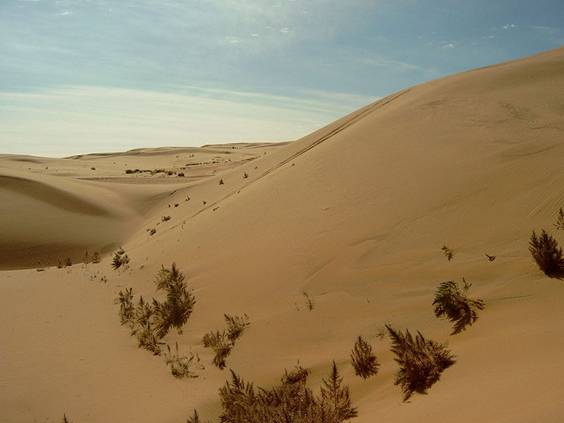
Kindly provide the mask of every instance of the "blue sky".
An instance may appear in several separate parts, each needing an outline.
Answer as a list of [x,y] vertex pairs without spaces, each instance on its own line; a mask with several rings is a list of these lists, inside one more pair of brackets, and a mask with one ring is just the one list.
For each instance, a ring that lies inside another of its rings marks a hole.
[[298,138],[365,104],[401,88],[455,72],[523,56],[564,45],[564,2],[560,0],[347,0],[0,0],[0,153],[26,153],[58,155],[164,145],[200,145],[208,142],[282,140]]

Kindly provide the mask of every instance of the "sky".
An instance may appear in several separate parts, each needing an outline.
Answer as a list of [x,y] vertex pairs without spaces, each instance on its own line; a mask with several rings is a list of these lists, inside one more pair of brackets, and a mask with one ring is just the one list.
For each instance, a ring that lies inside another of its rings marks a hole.
[[220,142],[293,140],[299,138],[360,107],[400,89],[463,70],[514,59],[564,45],[564,0],[315,0],[0,0],[0,153],[60,156],[98,151],[121,151],[136,147],[191,146]]

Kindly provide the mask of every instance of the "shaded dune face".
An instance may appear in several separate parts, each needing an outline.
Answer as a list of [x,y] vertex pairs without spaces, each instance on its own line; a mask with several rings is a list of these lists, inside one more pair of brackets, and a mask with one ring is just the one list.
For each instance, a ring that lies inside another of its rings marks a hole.
[[[89,216],[98,216],[105,217],[115,215],[112,211],[63,190],[56,188],[45,183],[19,177],[12,176],[0,175],[0,189],[12,194],[20,195],[31,198],[36,201],[48,205],[65,212],[78,213]],[[7,199],[2,203],[7,205]]]

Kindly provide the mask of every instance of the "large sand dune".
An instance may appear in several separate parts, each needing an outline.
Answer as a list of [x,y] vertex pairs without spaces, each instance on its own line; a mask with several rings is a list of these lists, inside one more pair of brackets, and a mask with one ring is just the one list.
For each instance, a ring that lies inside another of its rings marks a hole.
[[[183,422],[194,407],[210,419],[219,413],[217,391],[228,375],[211,365],[211,353],[200,344],[203,333],[222,326],[223,313],[248,313],[253,323],[229,356],[228,366],[261,385],[274,384],[283,370],[299,362],[312,370],[312,384],[316,385],[335,359],[359,409],[358,422],[388,421],[397,422],[560,422],[564,416],[564,357],[564,284],[541,274],[528,253],[528,240],[532,229],[550,229],[564,200],[564,48],[522,60],[472,71],[407,89],[366,107],[302,139],[289,144],[208,146],[201,149],[161,149],[57,159],[4,156],[0,158],[0,193],[3,237],[0,243],[0,266],[6,268],[43,267],[72,254],[75,263],[86,249],[107,252],[121,243],[131,258],[129,271],[111,271],[109,254],[100,263],[60,268],[6,270],[0,273],[0,316],[6,327],[0,334],[0,420],[8,422],[57,421],[65,412],[76,422]],[[199,353],[206,367],[197,379],[178,381],[171,376],[162,360],[140,349],[119,322],[113,300],[120,288],[131,286],[145,296],[154,295],[153,277],[160,267],[174,262],[185,272],[199,302],[182,335],[170,334],[167,342]],[[396,366],[387,341],[376,336],[387,322],[447,342],[458,360],[428,392],[403,403],[400,389],[393,385]],[[488,304],[477,323],[462,334],[451,337],[448,323],[435,319],[431,305],[435,287],[442,281],[464,277],[473,284],[473,292]],[[355,377],[348,358],[354,339],[361,334],[374,344],[382,367],[378,375],[366,381]],[[123,172],[127,169],[161,169],[185,172],[185,176]],[[315,298],[314,311],[305,310],[303,291]],[[444,243],[455,251],[449,263],[440,251]],[[498,256],[491,263],[485,253]]]

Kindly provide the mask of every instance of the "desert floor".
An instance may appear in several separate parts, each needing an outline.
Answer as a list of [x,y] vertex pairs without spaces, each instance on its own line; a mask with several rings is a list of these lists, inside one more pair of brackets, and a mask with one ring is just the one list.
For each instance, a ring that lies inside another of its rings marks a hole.
[[[212,366],[212,353],[202,345],[202,335],[223,326],[223,314],[248,314],[252,323],[228,357],[228,367],[261,386],[269,386],[298,363],[312,370],[311,383],[315,390],[335,359],[360,413],[355,422],[560,422],[564,420],[564,283],[540,272],[527,249],[531,231],[544,228],[564,243],[564,232],[553,227],[559,208],[564,206],[564,48],[522,60],[467,72],[410,88],[370,105],[298,141],[279,144],[237,144],[184,148],[148,149],[58,159],[0,155],[0,421],[7,423],[59,422],[65,412],[73,422],[184,422],[195,407],[204,418],[216,418],[220,412],[217,392],[230,373]],[[156,296],[153,281],[160,267],[177,263],[198,301],[182,335],[172,331],[164,340],[186,352],[197,352],[205,367],[195,379],[174,379],[163,360],[141,349],[118,320],[117,291],[127,287],[148,298]],[[447,343],[458,360],[425,395],[415,395],[406,403],[394,381],[397,368],[388,340],[379,336],[385,324],[421,332],[434,340]],[[439,282],[464,278],[473,284],[471,293],[487,303],[474,326],[452,337],[449,322],[435,318],[431,304]],[[355,376],[348,357],[358,334],[372,342],[381,365],[379,374],[365,381]],[[112,270],[111,255],[122,245],[131,260],[128,269]],[[101,253],[102,263],[83,263],[86,254]],[[445,244],[455,252],[449,262],[440,249]],[[314,300],[313,310],[307,309],[304,291]],[[69,258],[73,266],[57,268]]]

